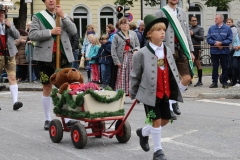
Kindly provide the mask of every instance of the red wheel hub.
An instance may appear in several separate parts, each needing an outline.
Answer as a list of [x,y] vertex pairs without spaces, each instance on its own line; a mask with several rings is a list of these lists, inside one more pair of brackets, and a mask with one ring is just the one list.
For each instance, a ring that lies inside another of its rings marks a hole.
[[72,136],[74,141],[77,142],[79,141],[80,137],[79,133],[76,129],[75,131],[74,129],[73,134]]
[[55,126],[51,126],[50,132],[51,130],[51,136],[54,137],[56,136],[56,127]]

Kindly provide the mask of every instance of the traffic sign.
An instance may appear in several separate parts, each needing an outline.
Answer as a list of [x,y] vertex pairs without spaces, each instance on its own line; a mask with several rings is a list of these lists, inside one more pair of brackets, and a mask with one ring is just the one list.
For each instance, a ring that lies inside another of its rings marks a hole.
[[133,19],[133,17],[132,13],[125,13],[129,15],[128,16],[127,18],[129,21],[130,23]]

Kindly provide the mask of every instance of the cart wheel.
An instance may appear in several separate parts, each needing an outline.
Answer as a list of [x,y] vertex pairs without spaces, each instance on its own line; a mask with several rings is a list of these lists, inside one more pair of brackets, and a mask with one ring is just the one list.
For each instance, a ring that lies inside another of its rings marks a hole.
[[[125,121],[124,126],[123,124],[122,128],[116,135],[117,140],[121,143],[125,143],[128,142],[131,136],[131,127],[128,121]],[[118,120],[115,125],[115,129],[116,131],[121,124],[122,122],[122,120]]]
[[[92,133],[101,132],[104,130],[105,130],[105,122],[103,121],[99,121],[101,122],[93,122],[91,123],[92,127]],[[97,135],[94,137],[99,138],[103,137],[101,136],[103,135]]]
[[56,119],[55,119],[50,122],[49,133],[51,139],[54,143],[58,143],[62,140],[63,136],[63,130],[62,125],[60,120]]
[[87,143],[87,135],[85,127],[80,123],[75,123],[77,124],[73,125],[71,132],[71,136],[72,142],[75,147],[79,149],[83,149]]

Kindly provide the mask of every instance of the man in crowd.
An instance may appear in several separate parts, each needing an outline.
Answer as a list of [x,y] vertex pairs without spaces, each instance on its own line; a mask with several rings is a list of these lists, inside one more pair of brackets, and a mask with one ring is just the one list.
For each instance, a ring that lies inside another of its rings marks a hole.
[[209,29],[207,36],[207,41],[210,46],[211,46],[210,50],[211,58],[213,64],[212,77],[212,84],[208,87],[213,88],[217,88],[218,86],[218,76],[219,60],[222,68],[222,87],[224,88],[228,88],[228,83],[227,85],[228,77],[228,63],[229,45],[231,44],[232,40],[232,31],[230,27],[223,23],[224,19],[223,15],[218,13],[215,17],[215,25],[211,26]]
[[[0,5],[0,76],[1,74],[3,69],[5,69],[8,76],[9,86],[13,101],[13,110],[17,110],[23,106],[22,102],[18,102],[18,87],[16,77],[16,65],[15,56],[18,51],[14,42],[14,40],[19,38],[20,35],[18,31],[15,27],[13,23],[12,23],[7,19],[5,19],[5,9],[3,5]],[[0,86],[0,90],[4,89],[6,87],[4,86]]]
[[140,48],[144,47],[146,44],[146,40],[144,36],[143,38],[143,33],[145,28],[144,21],[143,20],[139,20],[138,23],[138,27],[135,31],[137,34],[139,40],[140,46]]
[[[51,119],[50,112],[51,114],[51,108],[52,100],[50,96],[52,89],[52,85],[50,82],[50,76],[55,72],[56,52],[56,35],[61,35],[61,45],[62,45],[61,49],[60,68],[71,67],[70,63],[74,60],[72,50],[71,44],[70,43],[68,34],[72,36],[78,32],[75,25],[64,13],[60,5],[56,5],[56,0],[42,0],[46,6],[46,10],[37,13],[33,16],[30,30],[29,35],[29,39],[36,42],[34,49],[33,55],[33,59],[36,60],[40,71],[40,80],[43,86],[43,90],[42,101],[43,106],[46,120],[44,125],[44,129],[48,131]],[[57,27],[55,22],[56,14],[60,17],[61,21],[61,27]],[[71,120],[65,120],[67,126],[72,126],[74,122]]]
[[[70,42],[72,47],[73,57],[74,55],[74,61],[72,63],[72,67],[76,69],[80,68],[79,67],[79,60],[78,62],[79,58],[78,60],[79,50],[79,34],[77,33],[72,36],[69,35]],[[74,23],[73,19],[71,17],[70,20]]]
[[[181,76],[181,82],[179,82],[179,86],[180,90],[181,93],[187,89],[188,85],[190,82],[193,75],[193,71],[192,70],[193,68],[192,61],[194,61],[194,56],[192,52],[194,51],[193,45],[191,39],[188,25],[186,20],[187,18],[186,13],[182,8],[178,7],[177,6],[179,0],[168,0],[167,5],[163,7],[163,8],[156,12],[155,16],[159,18],[162,17],[167,17],[169,20],[169,26],[167,30],[166,31],[165,41],[165,45],[169,47],[174,55],[175,60],[176,62],[177,68]],[[177,102],[173,100],[169,100],[170,108],[170,109],[174,111],[175,114],[179,115],[181,114],[179,107]],[[172,118],[176,120],[176,115],[175,116],[172,111]]]
[[197,18],[194,16],[193,15],[190,19],[190,25],[191,23],[190,29],[190,33],[193,45],[194,45],[194,52],[193,52],[195,57],[195,61],[194,62],[197,68],[198,76],[198,81],[194,86],[194,87],[201,86],[203,85],[202,80],[202,68],[200,63],[201,49],[201,41],[205,40],[204,39],[204,29],[199,25],[198,24]]

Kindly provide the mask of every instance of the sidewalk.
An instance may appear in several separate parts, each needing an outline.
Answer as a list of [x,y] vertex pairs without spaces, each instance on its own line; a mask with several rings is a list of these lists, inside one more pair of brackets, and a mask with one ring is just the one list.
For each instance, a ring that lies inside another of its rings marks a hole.
[[[183,93],[183,97],[186,98],[192,98],[211,99],[217,99],[221,98],[232,99],[240,99],[240,88],[238,87],[230,87],[227,89],[223,89],[221,84],[219,82],[218,84],[218,88],[209,88],[209,87],[212,82],[211,76],[203,76],[202,80],[203,82],[203,86],[199,87],[194,87],[194,83],[195,85],[198,79],[199,78],[196,78],[192,85],[189,86],[187,90]],[[18,83],[19,91],[42,91],[42,87],[41,83],[31,83],[27,82],[29,83]],[[87,79],[87,75],[85,70],[81,70],[81,72],[83,75],[85,79],[85,82]],[[7,91],[9,90],[8,85],[9,87],[8,83],[2,83],[8,87],[4,90]]]

